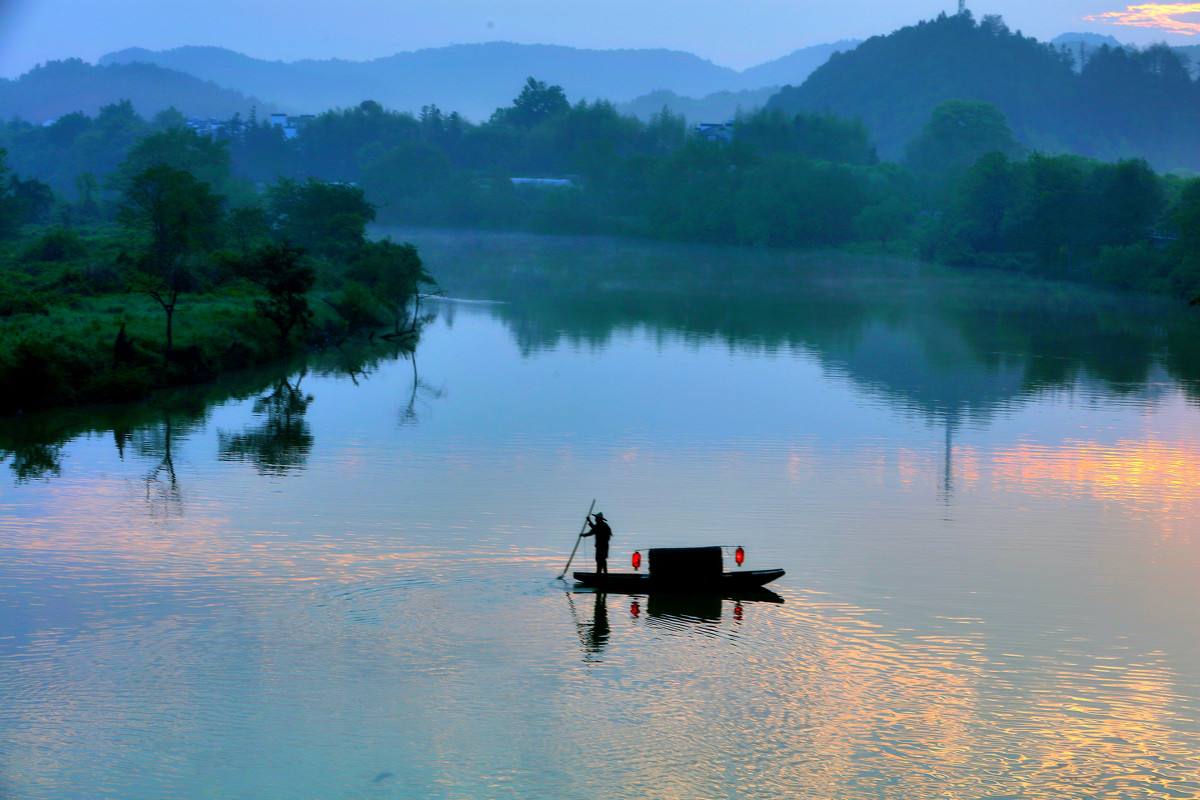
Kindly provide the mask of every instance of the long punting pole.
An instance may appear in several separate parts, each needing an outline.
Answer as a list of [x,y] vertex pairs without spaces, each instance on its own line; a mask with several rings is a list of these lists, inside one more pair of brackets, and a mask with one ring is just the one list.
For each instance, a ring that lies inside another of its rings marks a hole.
[[571,554],[565,567],[558,577],[558,579],[562,579],[568,571],[582,539],[596,502],[594,498],[584,521],[584,522]]

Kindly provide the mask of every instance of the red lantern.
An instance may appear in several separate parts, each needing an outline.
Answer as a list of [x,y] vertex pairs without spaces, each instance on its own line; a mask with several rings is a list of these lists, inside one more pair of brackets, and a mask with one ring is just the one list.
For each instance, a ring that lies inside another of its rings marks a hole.
[[642,559],[640,551],[635,551],[632,556],[632,565],[635,570],[639,570],[641,563]]
[[745,560],[745,552],[743,547],[739,546],[735,549],[735,561],[738,567],[742,566]]

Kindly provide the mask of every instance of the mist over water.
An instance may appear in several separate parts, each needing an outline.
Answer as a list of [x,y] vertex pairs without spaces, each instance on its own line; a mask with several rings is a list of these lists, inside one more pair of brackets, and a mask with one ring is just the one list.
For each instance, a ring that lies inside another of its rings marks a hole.
[[[413,234],[452,292],[501,303],[441,302],[414,355],[337,353],[195,391],[186,402],[38,417],[0,444],[0,794],[22,797],[944,797],[1190,796],[1200,793],[1200,542],[1200,423],[1189,326],[1158,308],[1059,287],[924,273],[918,286],[908,266],[818,255],[798,273],[789,254],[529,237],[464,237]],[[555,581],[593,495],[616,529],[611,562],[624,570],[633,549],[688,544],[744,545],[750,568],[784,567],[780,604],[581,593]],[[644,290],[636,275],[675,264],[680,273],[801,274],[776,293],[753,293],[728,280],[718,291]]]

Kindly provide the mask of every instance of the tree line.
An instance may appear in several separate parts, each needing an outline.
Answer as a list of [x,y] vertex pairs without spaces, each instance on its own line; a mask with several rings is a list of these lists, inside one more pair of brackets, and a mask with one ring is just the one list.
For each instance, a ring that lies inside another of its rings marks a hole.
[[256,194],[238,193],[226,146],[176,126],[139,138],[104,182],[102,195],[81,194],[73,203],[56,202],[48,184],[7,174],[3,149],[0,153],[0,380],[8,389],[0,400],[0,414],[52,405],[134,399],[160,387],[192,382],[361,334],[400,339],[418,331],[420,293],[435,285],[413,244],[367,238],[366,229],[377,212],[358,187],[325,181],[280,179]]

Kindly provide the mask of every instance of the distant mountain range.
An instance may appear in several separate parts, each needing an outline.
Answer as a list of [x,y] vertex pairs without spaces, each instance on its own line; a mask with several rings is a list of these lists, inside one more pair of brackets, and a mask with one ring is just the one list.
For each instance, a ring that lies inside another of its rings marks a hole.
[[392,109],[412,111],[431,103],[478,121],[488,118],[496,108],[510,103],[528,76],[563,86],[571,99],[606,99],[620,104],[661,90],[682,97],[702,97],[719,92],[732,92],[801,83],[834,52],[854,48],[856,42],[843,42],[806,48],[740,72],[683,52],[664,50],[591,50],[549,45],[526,45],[497,42],[420,50],[362,62],[336,60],[272,61],[257,59],[217,47],[183,47],[159,52],[136,48],[105,55],[99,62],[104,65],[146,63],[182,72],[252,95],[269,99],[290,111],[317,112],[330,108],[352,106],[371,98]]
[[18,117],[32,122],[44,122],[75,111],[94,115],[102,106],[124,99],[130,100],[137,111],[146,117],[172,106],[192,116],[226,118],[240,112],[244,117],[256,104],[260,112],[271,112],[274,106],[194,76],[148,64],[135,63],[94,66],[77,59],[42,64],[15,80],[0,80],[0,118]]
[[[954,52],[905,50],[888,54],[880,50],[894,35],[870,39],[869,57],[843,61],[851,54],[861,56],[860,42],[848,41],[803,48],[785,56],[739,72],[685,52],[662,50],[590,50],[559,46],[492,43],[425,49],[362,62],[336,60],[268,61],[217,47],[192,46],[160,51],[133,48],[105,55],[96,67],[77,60],[52,62],[11,81],[0,81],[0,116],[42,121],[75,110],[92,113],[102,105],[126,98],[145,116],[172,105],[190,116],[228,117],[256,106],[260,114],[275,110],[299,113],[353,106],[369,98],[395,110],[415,111],[430,103],[480,122],[511,101],[529,75],[563,86],[572,99],[605,99],[644,119],[666,107],[694,122],[722,120],[762,106],[782,87],[791,86],[777,107],[826,110],[863,118],[881,142],[883,153],[895,156],[907,136],[923,122],[928,103],[915,101],[933,86],[939,95],[996,97],[996,90],[973,85],[971,75],[981,72],[983,54],[959,49],[953,41],[931,42],[931,47],[950,47]],[[1115,38],[1087,33],[1067,33],[1051,42],[1057,48],[1099,50],[1102,45],[1122,47]],[[826,86],[829,75],[869,61],[864,72]],[[1023,105],[1015,95],[1031,86],[1014,84],[1014,124],[1021,129]],[[1175,49],[1200,66],[1200,46]],[[868,95],[889,86],[882,106]],[[1000,83],[1012,82],[1001,68],[993,77]],[[1002,60],[1014,57],[1010,52],[992,54]],[[1027,78],[1038,82],[1039,67]],[[905,117],[897,127],[886,120]],[[903,75],[924,83],[906,83]],[[1035,131],[1028,140],[1040,142]]]

